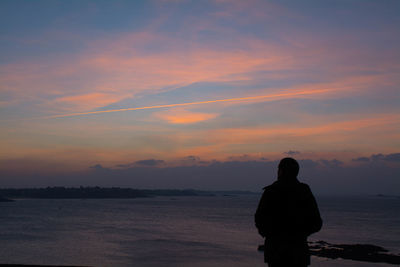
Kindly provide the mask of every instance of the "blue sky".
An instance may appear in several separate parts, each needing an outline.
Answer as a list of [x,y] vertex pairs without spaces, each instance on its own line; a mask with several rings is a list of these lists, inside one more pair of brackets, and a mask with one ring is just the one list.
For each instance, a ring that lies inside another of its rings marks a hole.
[[[95,171],[90,166],[100,165],[113,170],[116,166],[149,159],[162,160],[164,164],[150,168],[171,168],[183,165],[182,160],[191,155],[205,162],[231,162],[233,158],[248,162],[268,160],[274,162],[290,151],[299,151],[295,158],[321,163],[325,160],[340,160],[347,169],[359,166],[353,159],[375,155],[397,155],[400,144],[399,76],[400,64],[400,2],[394,1],[214,1],[0,1],[0,109],[1,131],[0,171],[14,178],[16,185],[36,185],[41,178],[73,172],[78,173],[82,183],[86,183],[83,173]],[[380,161],[383,165],[398,173],[399,165],[393,161]],[[117,110],[143,107],[147,109],[126,111]],[[257,188],[261,185],[255,181],[248,188]],[[213,100],[237,99],[233,101],[213,102]],[[113,111],[105,113],[85,114],[98,111]],[[129,181],[129,186],[135,186],[135,181]],[[199,162],[191,162],[195,169]],[[228,177],[221,177],[221,183]]]

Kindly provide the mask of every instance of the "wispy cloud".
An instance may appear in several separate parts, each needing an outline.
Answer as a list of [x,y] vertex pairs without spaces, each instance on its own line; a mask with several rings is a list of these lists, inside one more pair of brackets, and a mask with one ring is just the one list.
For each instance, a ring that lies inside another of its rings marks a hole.
[[[307,48],[299,49],[297,43],[282,46],[274,41],[268,41],[236,33],[235,41],[228,46],[226,42],[218,43],[196,43],[178,36],[170,36],[160,33],[141,31],[114,35],[112,39],[108,37],[100,38],[94,42],[87,42],[88,48],[72,55],[61,54],[56,57],[45,57],[40,61],[23,61],[0,65],[0,93],[7,96],[8,100],[1,105],[36,101],[44,109],[54,112],[71,109],[87,111],[102,107],[139,94],[154,94],[170,88],[175,88],[199,82],[222,82],[229,83],[241,81],[252,84],[268,78],[264,83],[295,79],[307,76],[318,81],[325,79],[324,84],[336,85],[336,89],[347,92],[356,90],[365,91],[373,85],[377,86],[394,84],[398,81],[391,73],[400,66],[386,57],[385,62],[380,62],[375,58],[365,62],[365,54],[343,52],[335,47],[324,48],[319,42],[307,43]],[[320,70],[318,74],[303,72],[316,68]],[[345,59],[350,57],[358,64],[349,64]],[[296,87],[307,86],[310,83],[298,82]],[[163,44],[149,51],[154,44]],[[361,75],[362,66],[369,66]],[[364,72],[370,70],[370,75]],[[379,70],[379,74],[372,72]]]
[[[130,111],[166,108],[188,106],[197,105],[201,105],[217,103],[230,102],[267,101],[271,101],[296,97],[302,97],[310,95],[315,95],[322,94],[326,93],[330,91],[329,89],[323,89],[318,90],[314,90],[296,91],[264,95],[251,96],[234,98],[230,98],[210,100],[194,102],[178,103],[161,105],[147,106],[140,107],[119,109],[115,109],[96,111],[75,113],[63,114],[46,117],[49,118],[54,118],[69,117],[86,115],[108,113],[113,112]],[[84,99],[88,97],[85,96]]]

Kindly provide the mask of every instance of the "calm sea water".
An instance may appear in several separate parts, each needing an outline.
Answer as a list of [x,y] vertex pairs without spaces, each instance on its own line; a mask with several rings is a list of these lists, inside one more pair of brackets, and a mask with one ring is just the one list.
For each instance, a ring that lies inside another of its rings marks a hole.
[[[243,196],[189,197],[166,197],[131,199],[85,200],[20,200],[9,203],[0,203],[0,263],[112,266],[264,266],[262,253],[257,252],[257,246],[263,242],[254,228],[253,216],[260,196],[248,195]],[[317,197],[324,222],[324,226],[322,231],[312,236],[310,240],[323,240],[333,243],[368,243],[382,246],[389,249],[393,252],[400,253],[400,198],[369,197]],[[347,260],[329,260],[312,256],[312,266],[394,266],[386,264],[366,263]]]

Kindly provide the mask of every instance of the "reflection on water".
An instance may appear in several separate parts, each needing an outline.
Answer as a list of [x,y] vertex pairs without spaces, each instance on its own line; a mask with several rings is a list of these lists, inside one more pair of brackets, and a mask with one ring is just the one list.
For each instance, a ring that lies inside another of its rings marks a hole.
[[[264,266],[262,253],[257,252],[257,246],[263,242],[257,234],[253,221],[253,216],[258,200],[257,196],[219,196],[215,197],[169,197],[126,199],[82,200],[21,200],[14,202],[0,203],[0,263],[51,264],[106,266]],[[312,237],[313,240],[321,239],[337,243],[372,243],[392,249],[399,249],[400,223],[400,204],[398,199],[363,199],[319,198],[319,204],[325,225],[321,232]],[[335,266],[339,262],[313,257],[312,266]],[[340,261],[340,266],[390,266],[347,261]]]

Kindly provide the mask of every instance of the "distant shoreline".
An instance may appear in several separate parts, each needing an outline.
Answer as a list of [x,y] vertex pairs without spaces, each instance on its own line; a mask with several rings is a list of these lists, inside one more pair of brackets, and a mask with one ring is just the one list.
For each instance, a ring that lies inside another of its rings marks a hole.
[[47,187],[45,188],[28,188],[16,189],[14,188],[0,189],[0,202],[11,201],[14,199],[21,199],[25,198],[34,199],[122,199],[143,198],[163,196],[212,196],[221,195],[228,196],[248,194],[258,194],[250,191],[206,191],[190,189],[185,189],[181,190],[177,189],[138,189],[114,187],[109,188],[103,187]]
[[14,200],[6,198],[0,196],[0,202],[13,202]]

